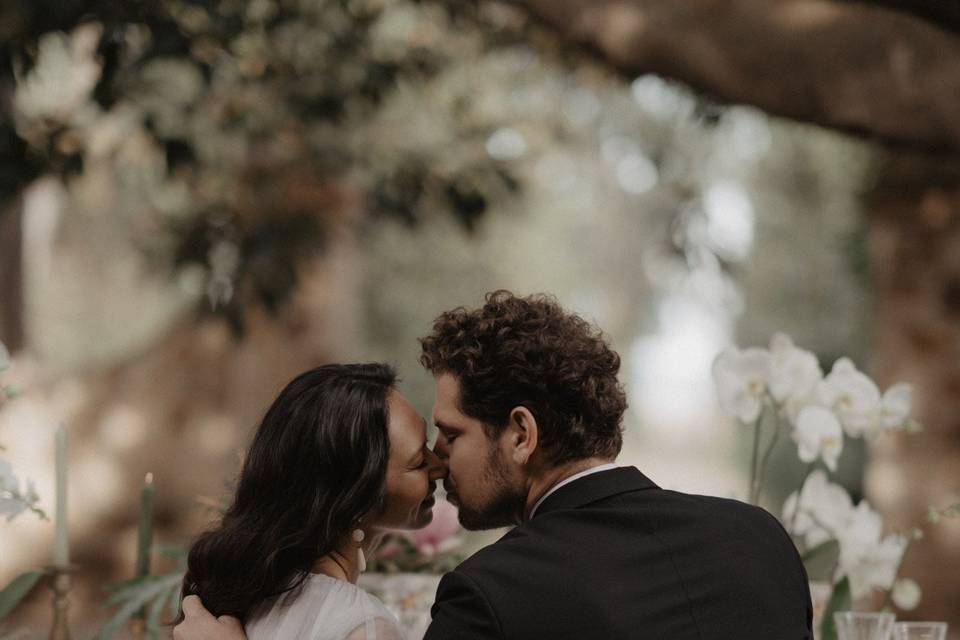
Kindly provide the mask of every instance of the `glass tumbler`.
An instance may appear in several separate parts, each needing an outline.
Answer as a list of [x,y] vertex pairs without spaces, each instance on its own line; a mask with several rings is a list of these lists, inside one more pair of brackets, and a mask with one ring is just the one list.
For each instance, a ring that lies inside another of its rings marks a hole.
[[946,640],[947,624],[943,622],[899,622],[894,625],[893,634],[893,640]]
[[838,640],[890,640],[892,628],[895,621],[895,615],[891,613],[876,613],[854,612],[835,612],[834,617],[838,636]]

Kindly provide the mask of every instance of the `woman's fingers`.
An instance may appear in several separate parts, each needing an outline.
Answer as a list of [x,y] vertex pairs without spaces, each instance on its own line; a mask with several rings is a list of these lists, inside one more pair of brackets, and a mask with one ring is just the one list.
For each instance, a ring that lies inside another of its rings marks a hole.
[[195,595],[189,595],[182,600],[182,609],[184,614],[187,619],[198,621],[209,619],[209,621],[213,621],[213,617],[203,606],[199,597]]

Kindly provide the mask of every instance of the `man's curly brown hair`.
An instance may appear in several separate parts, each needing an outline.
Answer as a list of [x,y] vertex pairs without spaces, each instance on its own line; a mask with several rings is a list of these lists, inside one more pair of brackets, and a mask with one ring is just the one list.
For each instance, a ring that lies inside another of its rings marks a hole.
[[520,297],[501,289],[487,294],[484,305],[477,309],[457,308],[443,313],[435,320],[431,334],[420,339],[422,350],[419,362],[435,375],[448,373],[457,378],[460,388],[460,411],[484,423],[488,436],[495,437],[505,428],[511,410],[518,406],[525,406],[535,417],[540,431],[540,444],[548,460],[554,464],[592,457],[614,458],[622,447],[622,417],[627,405],[624,391],[617,378],[620,356],[611,349],[600,330],[578,316],[564,311],[553,297],[543,294]]

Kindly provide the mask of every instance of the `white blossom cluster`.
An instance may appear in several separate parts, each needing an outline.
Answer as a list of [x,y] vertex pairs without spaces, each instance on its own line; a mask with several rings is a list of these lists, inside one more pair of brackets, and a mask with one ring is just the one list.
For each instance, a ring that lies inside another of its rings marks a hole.
[[25,489],[21,491],[21,482],[13,473],[10,463],[0,458],[0,516],[6,516],[8,522],[26,510],[35,508],[39,500],[33,481],[27,480]]
[[[20,479],[13,474],[12,465],[0,457],[0,516],[6,516],[8,522],[28,509],[35,509],[39,499],[32,480],[26,480],[26,487],[22,488]],[[0,373],[13,366],[10,355],[4,344],[0,342]]]
[[800,491],[790,495],[784,505],[782,519],[791,533],[804,540],[806,548],[811,549],[835,539],[839,545],[839,559],[834,580],[839,580],[845,576],[850,580],[851,594],[855,600],[869,593],[874,588],[888,590],[892,588],[908,541],[905,536],[893,534],[883,537],[883,524],[881,516],[864,500],[855,506],[846,490],[838,484],[830,483],[824,471],[818,470],[810,474]]
[[[835,471],[846,438],[874,437],[890,430],[913,429],[915,423],[911,422],[912,387],[904,383],[895,384],[884,392],[846,357],[837,360],[825,376],[814,353],[796,347],[790,337],[780,332],[772,337],[769,349],[729,347],[714,360],[712,372],[722,411],[744,423],[759,423],[767,406],[775,413],[778,428],[787,425],[796,444],[800,460],[813,466],[820,459],[829,471]],[[824,469],[809,472],[800,490],[790,495],[783,506],[782,521],[787,529],[808,551],[835,540],[839,547],[839,555],[833,577],[834,582],[848,577],[854,600],[875,589],[892,590],[896,602],[915,606],[920,594],[913,580],[895,581],[909,539],[902,535],[883,535],[883,520],[865,499],[855,506],[845,487],[830,482]]]
[[787,335],[779,333],[772,337],[769,349],[729,347],[714,360],[713,375],[722,410],[747,424],[759,420],[765,401],[769,401],[793,428],[792,435],[798,446],[800,460],[811,464],[819,458],[833,472],[843,447],[843,433],[852,438],[876,435],[884,431],[908,427],[912,401],[912,387],[906,383],[895,384],[882,394],[875,383],[846,358],[837,360],[829,374],[824,375],[814,354],[796,347]]

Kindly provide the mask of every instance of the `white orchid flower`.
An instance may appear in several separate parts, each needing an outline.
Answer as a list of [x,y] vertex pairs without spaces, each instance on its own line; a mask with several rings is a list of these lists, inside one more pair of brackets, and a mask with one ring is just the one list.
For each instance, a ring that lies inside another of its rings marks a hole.
[[12,364],[9,352],[4,344],[0,341],[0,371],[3,371],[11,367]]
[[19,480],[13,473],[10,463],[0,458],[0,515],[6,515],[8,522],[29,508],[34,508],[39,500],[33,481],[27,481],[27,490],[25,494],[21,493]]
[[837,462],[843,447],[843,431],[839,420],[830,410],[817,406],[806,406],[798,415],[792,437],[797,442],[799,458],[806,463],[811,463],[821,457],[830,471],[836,471]]
[[912,386],[906,383],[900,383],[892,386],[884,393],[881,401],[880,426],[885,430],[901,428],[906,422],[912,410]]
[[754,422],[760,415],[763,405],[763,397],[766,392],[770,367],[770,355],[766,350],[758,348],[749,348],[742,350],[735,347],[730,347],[719,354],[713,364],[712,371],[721,408],[726,414],[734,416],[744,423]]
[[854,364],[848,358],[841,358],[834,365],[830,373],[817,387],[817,394],[820,402],[836,413],[846,433],[851,437],[859,437],[875,432],[879,425],[881,406],[881,395],[876,385],[868,376],[857,370]]
[[828,482],[826,473],[819,469],[809,475],[799,493],[795,492],[784,503],[782,520],[790,533],[803,538],[807,548],[812,548],[826,541],[838,538],[840,532],[847,526],[853,511],[853,503],[847,492],[842,486]]
[[0,515],[6,515],[9,522],[27,508],[26,504],[19,496],[20,483],[17,477],[13,474],[11,465],[6,460],[0,460]]
[[813,353],[796,347],[789,336],[783,333],[776,333],[772,338],[770,344],[770,367],[769,386],[772,397],[779,403],[790,405],[803,404],[812,396],[818,383],[824,378],[817,358]]
[[852,512],[849,521],[839,537],[842,544],[848,546],[848,551],[852,554],[863,552],[870,546],[878,543],[881,539],[883,523],[880,514],[873,510],[868,501],[862,500]]
[[891,535],[875,545],[871,546],[863,553],[858,555],[853,561],[841,559],[839,570],[846,574],[850,580],[852,598],[856,600],[868,594],[873,588],[889,590],[894,583],[901,559],[906,548],[906,541],[900,536]]
[[16,478],[13,474],[11,465],[7,460],[0,459],[0,492],[7,491],[12,491],[19,486]]
[[916,608],[922,597],[922,590],[914,580],[908,579],[900,579],[895,582],[891,593],[891,597],[895,605],[900,609],[904,611],[908,611]]
[[906,540],[903,536],[891,535],[882,539],[882,520],[880,515],[871,508],[868,502],[864,500],[854,509],[847,525],[839,534],[838,539],[840,546],[838,574],[845,575],[850,579],[851,593],[854,600],[866,595],[874,588],[891,589],[903,554],[906,548]]

